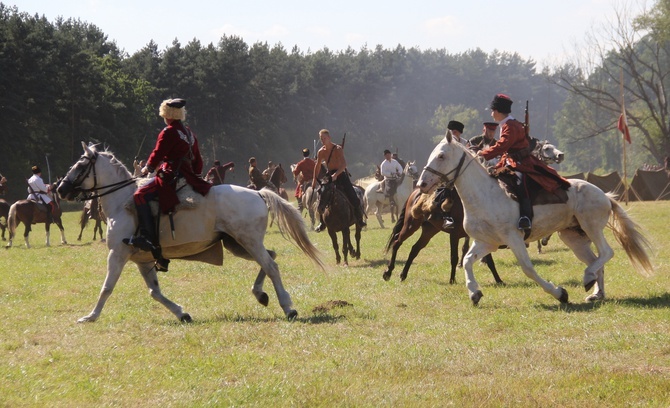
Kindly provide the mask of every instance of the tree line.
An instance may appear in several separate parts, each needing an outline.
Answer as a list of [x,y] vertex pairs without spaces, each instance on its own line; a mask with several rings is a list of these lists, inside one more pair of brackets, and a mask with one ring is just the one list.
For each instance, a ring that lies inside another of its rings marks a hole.
[[[596,164],[586,162],[580,153],[589,142],[578,118],[591,111],[587,105],[595,102],[580,97],[569,83],[589,83],[598,75],[568,64],[558,69],[538,71],[534,61],[521,58],[518,54],[477,49],[455,54],[440,50],[398,47],[335,51],[325,48],[313,52],[260,42],[249,45],[237,36],[224,36],[215,44],[202,45],[197,39],[183,45],[177,40],[161,51],[153,41],[130,56],[93,24],[73,19],[59,18],[52,22],[39,15],[30,15],[0,3],[0,172],[10,180],[10,193],[21,199],[32,164],[50,168],[52,180],[63,174],[81,153],[80,141],[99,143],[111,149],[129,168],[135,157],[147,158],[164,123],[157,114],[161,100],[172,97],[187,98],[187,122],[198,136],[206,166],[216,159],[236,162],[238,172],[229,179],[235,184],[246,184],[245,164],[252,155],[262,164],[270,160],[287,166],[300,160],[303,147],[313,150],[319,129],[328,128],[337,143],[346,134],[345,150],[350,171],[354,178],[370,175],[386,148],[397,151],[402,158],[423,164],[451,118],[465,123],[465,137],[480,135],[483,121],[491,119],[486,108],[495,93],[503,92],[514,98],[513,115],[522,120],[525,101],[530,101],[531,133],[570,151],[562,170],[571,171],[593,164],[602,170],[617,170],[619,150],[612,146]],[[661,147],[656,154],[641,152],[638,161],[664,155]],[[607,126],[611,132],[616,115],[608,111]]]

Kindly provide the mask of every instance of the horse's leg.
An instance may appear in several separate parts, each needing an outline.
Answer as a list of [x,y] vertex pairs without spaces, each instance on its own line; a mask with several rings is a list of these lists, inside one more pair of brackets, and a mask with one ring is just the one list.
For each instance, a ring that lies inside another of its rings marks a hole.
[[510,247],[514,254],[525,275],[541,286],[545,292],[550,294],[562,303],[568,303],[568,292],[563,288],[541,278],[536,271],[533,266],[522,238],[519,232],[517,239],[510,241]]
[[[32,220],[28,220],[30,221],[24,221],[24,228],[25,226],[24,233],[24,240],[27,248],[30,248],[29,239],[29,234],[31,231],[31,226]],[[47,247],[48,245],[48,231],[47,233]]]
[[351,247],[350,236],[350,230],[348,226],[341,231],[343,243],[342,246],[342,250],[344,261],[344,265],[348,267],[348,254]]
[[356,245],[356,249],[354,255],[355,259],[359,260],[361,255],[360,246],[361,233],[362,227],[357,224],[356,225],[355,235]]
[[137,263],[137,266],[149,290],[149,293],[152,298],[160,303],[170,311],[182,322],[191,323],[192,319],[189,313],[184,312],[182,306],[175,303],[170,300],[163,295],[160,289],[158,281],[157,273],[154,262]]
[[465,237],[461,252],[462,254],[460,259],[458,263],[458,267],[463,267],[463,260],[470,246],[470,241],[469,236],[465,236]]
[[[259,303],[267,307],[269,303],[269,299],[268,295],[264,292],[263,287],[264,282],[266,275],[262,267],[259,272],[252,288],[252,293],[256,298]],[[268,253],[274,261],[277,255],[274,251],[268,249]]]
[[[583,235],[576,231],[572,230],[559,231],[559,237],[573,252],[578,259],[588,266],[593,264],[597,259],[597,257],[591,249],[591,241],[587,236]],[[587,296],[585,300],[590,302],[605,299],[604,278],[604,267],[597,271],[597,275],[592,294]]]
[[341,259],[339,252],[339,248],[338,244],[337,233],[333,230],[329,228],[328,229],[328,233],[331,239],[332,244],[336,257],[336,264],[340,265]]
[[[128,259],[127,255],[125,256],[119,254],[119,251],[111,250],[108,255],[107,260],[107,273],[97,302],[92,312],[78,320],[78,323],[93,322],[98,318],[107,300],[111,295],[125,265]],[[127,251],[120,251],[125,253]]]
[[[280,305],[284,312],[287,318],[291,320],[297,318],[297,311],[294,310],[291,298],[287,291],[284,289],[279,269],[270,252],[263,246],[262,239],[262,234],[260,237],[250,236],[240,237],[239,244],[246,249],[249,254],[261,267],[262,273],[267,275],[272,282]],[[255,282],[262,284],[261,272]]]
[[476,307],[483,294],[474,276],[473,269],[475,262],[482,259],[485,255],[489,254],[497,249],[495,246],[474,240],[468,252],[464,258],[463,263],[466,286],[468,290],[470,299]]
[[[77,241],[81,241],[82,235],[85,228],[86,227],[81,227],[81,229],[77,239]],[[94,241],[95,239],[95,234],[94,236]]]
[[60,231],[61,239],[61,244],[66,246],[67,242],[65,237],[64,228],[62,224],[62,222],[59,218],[59,220],[55,222],[58,227]]
[[391,247],[392,252],[390,260],[386,270],[383,275],[383,279],[387,281],[389,280],[395,267],[395,263],[398,250],[405,240],[415,233],[421,224],[421,221],[413,218],[406,211],[406,215],[403,226],[396,236],[390,239],[395,239]]
[[456,277],[455,277],[457,266],[459,263],[459,238],[454,232],[453,234],[449,234],[450,238],[450,264],[451,268],[449,284],[456,284]]
[[482,258],[482,262],[483,262],[487,265],[493,276],[496,282],[496,284],[505,285],[504,281],[501,279],[498,273],[493,259],[492,254],[488,254]]
[[416,257],[420,252],[440,230],[436,228],[430,223],[425,222],[421,224],[421,234],[419,238],[416,243],[412,247],[410,253],[401,273],[400,277],[402,282],[406,279],[410,268],[413,262]]
[[384,229],[385,228],[382,217],[382,209],[383,205],[380,201],[376,201],[375,206],[376,206],[375,215],[380,225],[380,228]]

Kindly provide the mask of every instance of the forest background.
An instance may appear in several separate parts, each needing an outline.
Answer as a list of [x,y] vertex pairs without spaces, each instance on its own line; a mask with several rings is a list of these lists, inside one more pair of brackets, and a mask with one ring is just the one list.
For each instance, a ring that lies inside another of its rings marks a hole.
[[513,115],[523,121],[525,102],[529,100],[531,135],[558,145],[566,154],[566,161],[557,167],[563,174],[623,172],[621,134],[617,129],[623,95],[633,143],[626,145],[628,177],[645,164],[659,165],[670,152],[670,126],[667,89],[670,71],[670,0],[660,0],[645,14],[633,16],[621,12],[608,30],[591,38],[570,63],[538,70],[535,62],[507,52],[486,53],[479,49],[453,54],[443,49],[365,47],[361,49],[303,51],[265,43],[247,44],[237,36],[222,36],[218,43],[203,45],[196,39],[184,45],[177,41],[161,51],[153,41],[130,56],[94,24],[78,20],[61,18],[52,21],[0,3],[0,173],[9,179],[9,200],[23,198],[32,164],[43,168],[45,179],[62,175],[81,153],[80,141],[104,144],[130,168],[134,158],[147,158],[164,123],[157,113],[161,100],[172,97],[187,98],[188,122],[198,136],[206,168],[216,159],[236,162],[236,173],[227,177],[227,182],[247,185],[246,162],[253,155],[263,165],[270,160],[287,166],[300,160],[302,148],[314,149],[319,129],[328,128],[338,144],[346,133],[346,155],[353,178],[369,176],[387,148],[422,167],[435,144],[444,134],[448,120],[463,121],[467,138],[481,134],[482,122],[491,119],[486,108],[495,93],[506,93],[514,99]]

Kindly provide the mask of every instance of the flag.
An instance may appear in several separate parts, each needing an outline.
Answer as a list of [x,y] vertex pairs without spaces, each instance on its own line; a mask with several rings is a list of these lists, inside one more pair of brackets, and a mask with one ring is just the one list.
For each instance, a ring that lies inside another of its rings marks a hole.
[[622,133],[624,137],[624,140],[631,144],[631,142],[629,130],[627,123],[627,119],[625,113],[625,109],[620,116],[618,120],[617,127]]

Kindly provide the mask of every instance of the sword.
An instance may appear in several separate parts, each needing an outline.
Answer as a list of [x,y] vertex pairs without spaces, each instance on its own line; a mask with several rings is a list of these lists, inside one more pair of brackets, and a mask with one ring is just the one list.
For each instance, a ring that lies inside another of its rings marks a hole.
[[48,155],[46,153],[45,156],[48,171],[49,183],[51,186],[51,176],[49,163],[48,159]]

